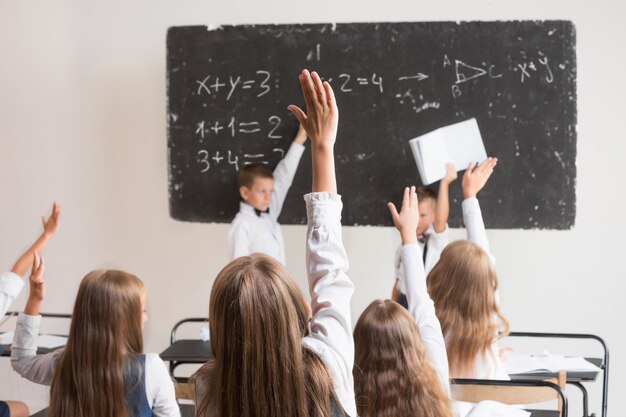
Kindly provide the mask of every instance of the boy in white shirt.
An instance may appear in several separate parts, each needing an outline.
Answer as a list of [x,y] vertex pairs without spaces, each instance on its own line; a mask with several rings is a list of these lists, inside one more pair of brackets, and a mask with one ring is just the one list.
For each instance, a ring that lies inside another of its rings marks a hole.
[[[424,266],[426,277],[438,261],[442,251],[449,242],[448,228],[447,224],[449,213],[449,186],[457,177],[457,172],[454,164],[448,163],[446,167],[446,176],[441,179],[438,196],[428,188],[423,186],[416,188],[420,218],[416,232]],[[395,281],[391,299],[408,308],[404,270],[401,258],[402,245],[396,252],[394,264],[395,268]]]
[[285,199],[292,182],[304,149],[304,144],[307,138],[306,133],[301,125],[297,134],[285,157],[278,164],[273,173],[262,164],[246,165],[239,173],[239,189],[242,200],[239,211],[232,223],[228,236],[229,255],[232,259],[258,252],[271,256],[285,265],[285,257],[284,242],[278,219]]

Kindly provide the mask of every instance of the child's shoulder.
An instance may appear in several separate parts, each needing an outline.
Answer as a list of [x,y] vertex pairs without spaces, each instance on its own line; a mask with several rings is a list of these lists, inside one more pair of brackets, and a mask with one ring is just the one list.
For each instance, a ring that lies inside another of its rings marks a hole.
[[241,202],[239,210],[233,220],[233,224],[237,221],[247,221],[254,220],[258,217],[255,212],[255,209],[251,205]]

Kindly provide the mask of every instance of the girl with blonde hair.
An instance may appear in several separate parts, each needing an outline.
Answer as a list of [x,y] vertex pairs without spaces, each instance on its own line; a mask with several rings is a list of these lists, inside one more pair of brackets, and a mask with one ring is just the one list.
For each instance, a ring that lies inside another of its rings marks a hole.
[[11,355],[12,366],[22,376],[36,383],[51,385],[48,417],[142,417],[155,416],[180,417],[180,410],[175,399],[173,383],[163,361],[155,354],[143,354],[143,325],[146,319],[145,310],[146,297],[143,282],[134,275],[119,270],[98,270],[88,273],[81,282],[75,303],[66,347],[45,355],[36,355],[37,339],[40,321],[39,309],[45,294],[45,283],[43,279],[44,260],[36,253],[30,278],[30,294],[23,313],[19,315]]
[[457,241],[448,245],[443,251],[440,259],[428,276],[428,290],[435,303],[435,309],[440,322],[446,342],[451,378],[509,379],[500,358],[498,340],[508,334],[508,323],[498,308],[497,278],[478,201],[476,196],[488,180],[497,162],[496,158],[489,158],[476,167],[472,163],[464,175],[462,184],[464,197],[462,208],[468,235],[468,241]]
[[397,303],[389,300],[378,300],[371,303],[361,315],[354,329],[355,355],[354,377],[358,413],[360,417],[452,417],[446,350],[440,325],[435,314],[433,303],[426,290],[425,273],[415,231],[419,221],[418,200],[414,187],[405,189],[402,207],[399,215],[393,203],[388,203],[394,223],[401,235],[403,245],[401,250],[402,262],[406,279],[408,311]]
[[323,83],[317,73],[303,70],[299,78],[308,113],[295,106],[289,106],[311,139],[313,175],[312,193],[305,195],[308,220],[306,250],[308,279],[312,305],[310,309],[291,275],[279,262],[265,255],[255,254],[235,259],[223,268],[216,278],[210,294],[209,325],[213,358],[195,374],[197,416],[244,417],[322,417],[346,415],[356,417],[352,373],[354,347],[351,332],[350,307],[353,285],[346,274],[348,262],[341,238],[341,197],[337,195],[333,151],[337,128],[338,113],[333,92],[327,81]]

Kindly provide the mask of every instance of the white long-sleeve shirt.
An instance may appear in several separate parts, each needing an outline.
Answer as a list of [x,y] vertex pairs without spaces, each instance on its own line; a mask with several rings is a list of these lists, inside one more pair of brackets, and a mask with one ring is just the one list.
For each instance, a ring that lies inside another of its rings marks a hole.
[[350,310],[350,301],[355,288],[346,273],[348,269],[348,261],[341,237],[341,216],[342,204],[340,195],[329,193],[312,193],[305,195],[308,221],[306,248],[307,271],[312,313],[311,334],[303,339],[303,346],[320,357],[332,377],[334,389],[340,404],[350,417],[357,417],[352,369],[354,362],[354,346]]
[[435,313],[434,304],[427,291],[426,276],[418,244],[402,245],[401,252],[402,262],[406,279],[408,310],[413,317],[417,325],[427,358],[435,371],[446,394],[450,397],[449,371],[446,347],[440,323]]
[[[38,334],[41,320],[41,316],[32,316],[21,313],[18,317],[14,339],[11,349],[11,362],[13,369],[23,377],[38,384],[51,385],[60,359],[64,351],[64,347],[44,355],[36,355]],[[152,410],[153,416],[160,417],[180,417],[180,409],[176,401],[173,382],[164,363],[156,353],[147,353],[145,367],[145,384],[147,401]]]
[[268,213],[257,214],[252,206],[244,202],[240,202],[240,210],[232,222],[228,237],[229,254],[231,259],[257,252],[271,256],[285,265],[285,255],[284,242],[278,219],[284,202],[291,185],[301,157],[305,149],[303,145],[292,143],[284,158],[280,161],[273,172],[274,180],[274,187]]
[[[464,222],[467,232],[467,239],[481,247],[488,255],[495,264],[495,258],[490,251],[489,243],[486,232],[478,199],[476,198],[467,198],[462,203],[462,209]],[[464,375],[464,377],[480,379],[489,379],[506,380],[510,379],[499,354],[499,342],[494,334],[494,340],[485,356],[480,353],[476,356],[474,369],[470,375]],[[499,293],[496,289],[495,294],[496,302],[499,303]]]
[[19,294],[24,286],[24,282],[22,278],[13,272],[4,272],[0,277],[0,318],[4,316],[12,303]]

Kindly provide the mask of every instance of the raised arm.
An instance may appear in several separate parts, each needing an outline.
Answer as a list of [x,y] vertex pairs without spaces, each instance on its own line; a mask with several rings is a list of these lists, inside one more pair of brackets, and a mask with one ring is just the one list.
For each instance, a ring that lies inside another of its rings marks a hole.
[[42,217],[43,229],[42,233],[26,252],[16,261],[11,271],[19,276],[23,276],[27,270],[33,263],[34,252],[41,252],[50,238],[55,234],[59,223],[60,213],[60,206],[57,202],[53,203],[52,212],[48,218]]
[[341,197],[337,195],[333,148],[337,131],[338,113],[333,91],[327,82],[323,83],[317,73],[304,70],[300,76],[300,81],[306,105],[307,113],[293,105],[288,106],[304,127],[311,140],[313,176],[312,193],[305,195],[308,221],[306,251],[306,260],[312,311],[311,334],[303,339],[303,345],[319,356],[332,376],[335,392],[341,405],[348,415],[356,417],[356,409],[352,371],[354,360],[354,344],[352,336],[350,301],[355,287],[346,274],[348,262],[341,237]]
[[434,304],[427,291],[426,276],[415,232],[419,219],[418,201],[414,186],[410,188],[405,188],[401,210],[399,214],[394,204],[390,202],[388,205],[394,224],[400,233],[403,245],[401,254],[406,284],[408,308],[416,323],[425,349],[427,358],[435,371],[446,394],[450,396],[448,361],[444,338],[439,321],[435,313]]
[[311,74],[304,69],[300,77],[300,82],[307,110],[307,115],[297,106],[291,104],[288,108],[292,111],[311,139],[313,177],[312,182],[312,192],[326,192],[337,193],[334,160],[334,145],[336,138],[338,122],[338,111],[333,91],[328,82],[322,82],[316,71]]
[[489,157],[477,166],[474,163],[470,164],[463,177],[462,184],[464,199],[462,206],[464,221],[467,231],[467,238],[478,245],[493,258],[489,248],[489,244],[479,204],[477,198],[477,194],[484,186],[490,177],[497,162],[497,158]]
[[454,164],[448,163],[446,166],[446,176],[441,179],[437,199],[434,226],[435,233],[440,233],[446,230],[449,214],[449,184],[453,182],[457,177],[457,172]]
[[43,278],[44,266],[44,260],[36,251],[33,255],[33,264],[29,282],[30,291],[27,303],[23,313],[18,317],[14,339],[11,349],[11,364],[14,370],[23,377],[33,382],[46,385],[51,385],[58,361],[63,353],[63,348],[45,355],[36,355],[38,334],[41,318],[39,314],[39,309],[45,294],[45,282]]

